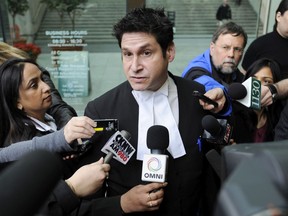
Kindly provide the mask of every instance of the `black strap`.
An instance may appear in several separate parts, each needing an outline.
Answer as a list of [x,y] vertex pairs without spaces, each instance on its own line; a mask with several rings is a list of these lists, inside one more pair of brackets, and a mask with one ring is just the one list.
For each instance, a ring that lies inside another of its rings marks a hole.
[[199,67],[194,67],[190,69],[189,69],[187,73],[185,74],[184,78],[187,78],[193,80],[203,75],[206,75],[211,77],[211,73],[203,68]]

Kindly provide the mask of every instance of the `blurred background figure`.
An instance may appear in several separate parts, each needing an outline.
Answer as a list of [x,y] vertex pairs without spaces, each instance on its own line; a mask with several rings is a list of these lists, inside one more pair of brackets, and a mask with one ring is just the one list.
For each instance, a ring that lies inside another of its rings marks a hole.
[[228,3],[228,0],[223,0],[223,2],[218,8],[216,14],[216,18],[218,21],[217,25],[220,26],[232,19],[232,14],[231,9]]
[[240,6],[241,5],[241,1],[243,0],[236,0],[235,3],[236,5]]

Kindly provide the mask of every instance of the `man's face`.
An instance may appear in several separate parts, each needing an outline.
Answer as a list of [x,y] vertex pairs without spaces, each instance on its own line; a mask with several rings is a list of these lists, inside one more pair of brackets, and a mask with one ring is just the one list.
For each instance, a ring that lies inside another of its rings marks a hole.
[[285,12],[282,16],[280,12],[279,11],[276,15],[277,23],[277,30],[280,35],[285,38],[288,39],[288,11],[285,11]]
[[217,70],[223,73],[224,74],[230,74],[234,72],[237,68],[238,65],[241,60],[244,48],[244,37],[242,36],[234,36],[231,34],[227,34],[223,35],[220,35],[218,39],[215,43],[211,42],[210,47],[210,52],[212,59],[212,61]]
[[134,90],[140,90],[138,91],[146,90],[155,91],[159,89],[163,84],[166,80],[168,75],[168,64],[173,61],[175,54],[175,49],[174,44],[171,44],[166,51],[166,57],[164,57],[160,46],[153,35],[141,32],[136,32],[134,33],[124,33],[121,43],[121,52],[123,64],[123,68],[127,79],[131,85]]

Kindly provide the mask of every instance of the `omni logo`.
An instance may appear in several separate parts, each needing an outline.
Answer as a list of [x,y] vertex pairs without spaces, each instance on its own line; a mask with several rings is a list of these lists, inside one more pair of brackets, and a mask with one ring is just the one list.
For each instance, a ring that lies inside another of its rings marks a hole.
[[157,158],[154,157],[150,158],[147,162],[147,166],[149,171],[154,172],[156,172],[160,170],[162,166],[161,161]]
[[166,173],[168,156],[166,155],[157,155],[145,154],[143,159],[142,170],[142,178],[140,178],[144,181],[155,182],[162,182],[166,181]]

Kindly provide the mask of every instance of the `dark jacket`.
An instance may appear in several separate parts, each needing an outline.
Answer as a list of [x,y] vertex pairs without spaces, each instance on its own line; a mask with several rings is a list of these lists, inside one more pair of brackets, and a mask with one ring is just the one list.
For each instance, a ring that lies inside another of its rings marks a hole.
[[222,21],[220,20],[227,19],[232,19],[232,15],[230,6],[227,4],[225,5],[221,4],[218,9],[216,13],[216,19]]
[[[212,62],[210,54],[210,49],[207,49],[206,51],[193,59],[189,62],[188,66],[184,69],[182,73],[182,77],[190,80],[194,80],[204,85],[206,91],[210,90],[214,88],[221,88],[227,96],[228,86],[233,82],[242,82],[244,76],[238,69],[230,75],[224,75],[216,69]],[[227,108],[220,112],[219,115],[226,116],[230,115],[232,112],[232,107],[230,101],[226,102]]]
[[[275,128],[275,134],[274,139],[275,141],[284,140],[288,139],[288,104],[286,99],[285,103],[286,103],[282,111],[278,122]],[[282,103],[283,105],[283,102]]]
[[[168,163],[168,185],[165,189],[165,193],[163,202],[160,207],[159,211],[138,213],[133,215],[160,215],[170,216],[191,215],[189,216],[197,215],[199,204],[202,195],[201,191],[202,187],[203,162],[202,153],[199,149],[197,140],[203,132],[201,124],[202,118],[206,113],[199,104],[199,100],[192,95],[194,89],[204,93],[204,87],[199,83],[170,75],[177,85],[179,104],[179,129],[186,151],[186,155],[174,160],[170,155]],[[126,81],[93,101],[89,102],[85,110],[85,115],[93,119],[98,118],[115,118],[119,120],[120,130],[127,130],[131,135],[130,143],[137,149],[138,131],[138,105],[132,94],[132,89],[128,81]],[[124,165],[114,160],[110,161],[111,169],[107,183],[97,195],[102,198],[95,200],[91,203],[94,214],[103,216],[121,215],[120,200],[120,196],[136,185],[141,184],[146,184],[141,179],[142,161],[136,160],[136,154],[134,154],[128,163]],[[93,162],[103,156],[101,149],[108,139],[113,134],[104,134],[102,135],[94,136],[92,151],[87,153],[80,163],[81,165]],[[108,196],[103,199],[105,192]]]
[[[248,108],[236,101],[233,104],[233,126],[234,124],[233,133],[233,138],[235,142],[239,144],[242,143],[254,143],[254,135],[257,125],[258,120],[257,115],[253,109]],[[267,129],[265,135],[265,142],[272,141],[274,140],[275,128],[276,124],[278,123],[283,106],[281,101],[277,101],[271,105],[267,107],[265,111],[267,116]]]
[[51,90],[52,98],[52,104],[50,108],[48,109],[47,113],[51,115],[55,119],[57,127],[59,129],[65,126],[68,121],[74,116],[77,116],[77,114],[73,107],[72,107],[65,102],[62,98],[59,92],[56,88],[50,77],[50,75],[48,71],[42,68],[41,69],[43,73],[43,81],[48,84]]

